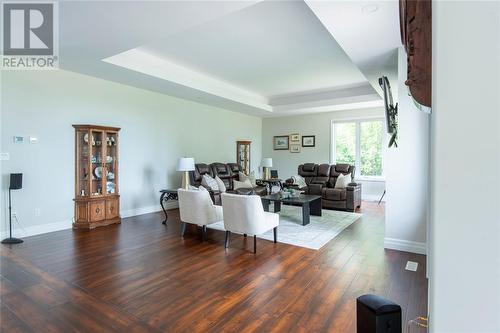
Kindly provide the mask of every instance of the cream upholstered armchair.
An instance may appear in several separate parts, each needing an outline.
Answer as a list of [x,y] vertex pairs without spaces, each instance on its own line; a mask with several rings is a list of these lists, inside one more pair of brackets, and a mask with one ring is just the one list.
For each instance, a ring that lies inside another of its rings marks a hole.
[[214,205],[211,199],[208,191],[204,188],[202,188],[195,190],[178,189],[178,198],[180,214],[180,218],[182,223],[182,236],[185,232],[187,223],[198,225],[202,227],[202,240],[205,240],[206,236],[206,225],[218,222],[223,220],[223,214],[222,207]]
[[256,195],[241,195],[224,193],[222,196],[222,202],[224,214],[224,226],[226,231],[225,246],[227,249],[229,242],[229,238],[230,232],[240,233],[246,235],[254,235],[254,253],[256,253],[256,235],[262,234],[272,229],[274,232],[274,242],[277,243],[277,228],[279,224],[279,215],[275,213],[265,212],[262,205],[261,198]]

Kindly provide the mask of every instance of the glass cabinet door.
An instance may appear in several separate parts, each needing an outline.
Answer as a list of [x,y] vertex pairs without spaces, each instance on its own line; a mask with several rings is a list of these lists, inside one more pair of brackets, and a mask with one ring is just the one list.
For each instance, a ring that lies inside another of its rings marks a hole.
[[91,166],[92,172],[91,191],[91,195],[102,195],[103,193],[104,172],[103,163],[103,156],[102,152],[103,148],[103,142],[104,132],[101,131],[91,130],[91,135],[89,139],[90,143],[91,151]]
[[105,151],[106,153],[104,158],[104,162],[106,173],[105,185],[104,189],[106,194],[118,194],[118,133],[107,131],[104,139]]
[[249,174],[250,170],[250,146],[251,142],[249,141],[237,141],[237,163],[241,166],[242,170],[243,173],[248,174]]
[[76,197],[81,197],[90,195],[90,188],[89,184],[91,176],[90,163],[89,155],[90,147],[88,139],[90,135],[89,130],[77,130],[76,133],[76,184]]

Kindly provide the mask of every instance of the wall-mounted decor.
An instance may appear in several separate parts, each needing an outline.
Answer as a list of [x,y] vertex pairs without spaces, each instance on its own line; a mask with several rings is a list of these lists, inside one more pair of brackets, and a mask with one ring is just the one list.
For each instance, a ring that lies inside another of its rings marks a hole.
[[300,145],[298,144],[291,144],[290,147],[290,152],[293,153],[300,153]]
[[292,142],[296,142],[296,143],[300,142],[300,135],[298,134],[291,134],[290,137],[290,141]]
[[315,147],[315,135],[308,135],[306,136],[302,136],[302,147]]
[[286,136],[274,136],[273,141],[273,146],[274,150],[288,150],[289,148],[289,136],[285,135]]
[[416,102],[421,105],[426,107],[421,109],[428,112],[431,106],[432,82],[432,2],[425,0],[399,0],[400,18],[400,25],[401,39],[407,54],[407,79],[405,83],[409,88],[410,93]]

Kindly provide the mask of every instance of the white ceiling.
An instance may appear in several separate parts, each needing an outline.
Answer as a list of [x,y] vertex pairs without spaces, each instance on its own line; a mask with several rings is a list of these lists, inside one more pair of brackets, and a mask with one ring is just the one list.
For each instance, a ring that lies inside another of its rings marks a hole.
[[183,31],[139,48],[144,51],[193,70],[224,81],[268,98],[273,96],[362,83],[367,82],[365,78],[303,1],[264,1],[222,17]]
[[114,2],[73,1],[60,3],[60,56],[61,68],[232,110],[266,117],[376,106],[382,105],[379,96],[362,73],[333,37],[329,27],[302,1],[170,1],[162,2],[138,1]]

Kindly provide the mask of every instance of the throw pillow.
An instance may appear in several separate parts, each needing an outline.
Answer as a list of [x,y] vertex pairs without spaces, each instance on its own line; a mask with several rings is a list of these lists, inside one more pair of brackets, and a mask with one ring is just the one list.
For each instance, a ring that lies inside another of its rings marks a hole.
[[345,175],[341,174],[338,176],[334,188],[345,188],[349,185],[348,184],[352,182],[352,178],[350,173]]
[[243,181],[249,180],[252,186],[252,187],[256,187],[256,176],[255,171],[252,171],[248,176],[241,172],[239,172],[239,181],[241,182],[245,182]]
[[218,191],[219,189],[217,181],[212,177],[204,173],[201,184],[206,187],[212,190],[213,191]]
[[307,186],[305,179],[302,176],[298,175],[294,175],[296,176],[292,176],[293,182],[293,184],[298,185],[299,188],[302,188]]
[[240,181],[234,180],[233,183],[233,189],[236,190],[240,188],[252,188],[252,184],[251,184],[249,179],[248,179],[244,181]]
[[216,176],[215,179],[217,183],[219,191],[223,193],[226,192],[226,187],[224,183],[220,178],[219,176]]

